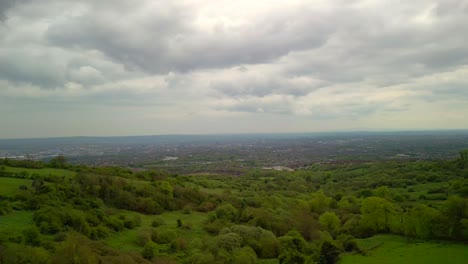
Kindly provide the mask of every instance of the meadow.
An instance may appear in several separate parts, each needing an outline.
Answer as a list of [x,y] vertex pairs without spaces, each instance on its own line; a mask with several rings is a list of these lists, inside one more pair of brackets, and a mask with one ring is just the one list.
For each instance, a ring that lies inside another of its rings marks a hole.
[[11,196],[13,195],[19,190],[20,186],[30,186],[32,182],[32,180],[25,179],[11,178],[1,178],[0,176],[0,196]]
[[460,264],[465,263],[468,259],[468,245],[451,243],[441,241],[437,242],[431,241],[413,240],[398,236],[388,235],[377,235],[367,239],[357,240],[362,250],[366,251],[366,255],[352,254],[347,254],[342,257],[340,264],[372,264],[376,263],[383,264],[406,263],[419,264]]

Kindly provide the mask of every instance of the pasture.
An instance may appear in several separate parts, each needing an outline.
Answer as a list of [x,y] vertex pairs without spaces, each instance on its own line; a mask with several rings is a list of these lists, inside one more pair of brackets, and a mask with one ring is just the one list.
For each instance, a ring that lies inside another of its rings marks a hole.
[[368,254],[365,256],[354,254],[343,255],[339,264],[395,264],[400,263],[423,264],[437,264],[441,263],[448,264],[459,264],[468,263],[468,245],[450,243],[448,242],[439,242],[417,241],[407,239],[403,237],[391,235],[377,235],[370,238],[359,240],[359,246]]
[[20,186],[24,185],[29,187],[31,184],[32,180],[26,179],[10,178],[6,178],[0,177],[0,195],[3,196],[11,196],[15,194],[19,189]]

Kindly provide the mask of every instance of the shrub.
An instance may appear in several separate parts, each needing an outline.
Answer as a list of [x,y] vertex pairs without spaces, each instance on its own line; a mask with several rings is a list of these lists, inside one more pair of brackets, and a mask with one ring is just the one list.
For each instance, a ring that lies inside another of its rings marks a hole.
[[233,255],[232,259],[230,263],[237,264],[252,264],[257,263],[257,256],[252,248],[251,248],[247,246],[240,249],[234,251],[232,255]]
[[187,249],[187,241],[185,239],[181,238],[177,238],[173,240],[170,245],[171,250],[176,251],[183,251]]
[[136,241],[139,246],[145,246],[148,242],[152,241],[152,235],[150,230],[142,230],[137,234],[136,239]]
[[151,225],[153,226],[151,227],[158,227],[166,224],[165,220],[162,217],[158,216],[154,218]]
[[234,233],[229,233],[227,234],[221,235],[217,237],[217,244],[218,248],[227,250],[228,251],[232,251],[241,247],[241,243],[242,239],[238,234]]
[[175,231],[171,230],[163,230],[158,232],[158,236],[156,238],[156,242],[161,244],[165,244],[169,243],[177,237],[177,235]]
[[217,207],[215,211],[216,213],[216,217],[219,219],[225,220],[233,222],[235,221],[238,215],[238,212],[236,208],[230,204],[228,203]]
[[146,243],[142,252],[142,256],[146,259],[151,260],[155,255],[157,250],[157,246],[154,242],[150,241],[147,243]]
[[40,245],[40,234],[38,229],[35,225],[24,230],[23,232],[25,244],[33,246],[36,246]]

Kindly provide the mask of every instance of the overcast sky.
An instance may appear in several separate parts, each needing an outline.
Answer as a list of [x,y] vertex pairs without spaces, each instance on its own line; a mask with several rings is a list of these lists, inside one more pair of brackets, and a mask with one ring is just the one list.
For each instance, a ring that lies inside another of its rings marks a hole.
[[252,0],[173,0],[169,1],[143,0],[0,0],[0,138],[93,135],[124,135],[187,134],[377,130],[468,129],[468,0],[357,1],[351,0],[296,1]]

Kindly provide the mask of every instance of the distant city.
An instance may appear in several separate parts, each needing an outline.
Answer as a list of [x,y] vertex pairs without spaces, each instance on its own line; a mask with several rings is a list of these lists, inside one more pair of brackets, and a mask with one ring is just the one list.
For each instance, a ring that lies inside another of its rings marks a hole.
[[76,164],[84,164],[96,166],[119,166],[137,169],[161,169],[183,173],[209,172],[224,173],[241,173],[248,168],[257,168],[283,170],[292,170],[308,166],[315,163],[350,163],[389,160],[416,160],[449,159],[457,156],[460,149],[468,148],[468,131],[464,130],[450,131],[378,132],[320,133],[288,134],[214,135],[172,135],[121,137],[81,137],[34,139],[20,139],[0,140],[0,158],[41,160],[46,161],[59,155],[65,156],[69,162]]

